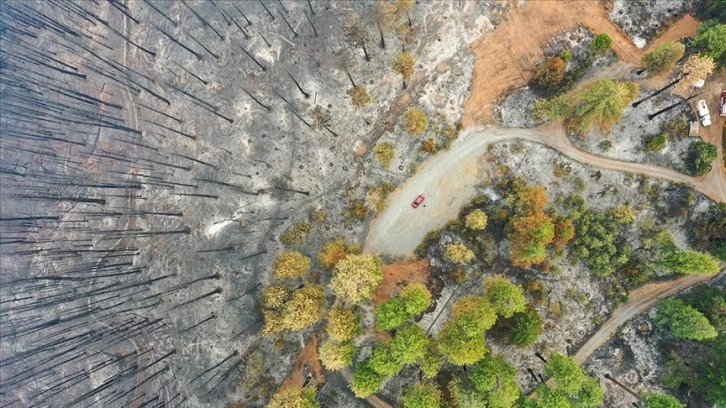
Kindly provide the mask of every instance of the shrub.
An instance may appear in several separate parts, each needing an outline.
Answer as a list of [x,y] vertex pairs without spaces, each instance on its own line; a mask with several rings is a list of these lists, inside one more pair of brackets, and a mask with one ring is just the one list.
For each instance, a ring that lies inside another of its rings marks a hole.
[[328,319],[326,328],[329,336],[333,339],[340,341],[345,341],[353,339],[360,333],[360,325],[359,318],[354,309],[341,307],[334,307],[328,314]]
[[276,277],[280,279],[287,279],[299,277],[305,275],[310,270],[311,260],[299,252],[293,251],[281,253],[274,262],[274,272]]
[[367,255],[349,255],[336,265],[334,275],[331,280],[330,285],[333,291],[344,300],[356,304],[369,299],[373,291],[383,278],[383,274],[380,268],[380,261],[377,256]]
[[726,63],[726,24],[719,23],[715,20],[710,20],[700,25],[697,36],[694,39],[694,45],[700,48],[704,54],[721,63],[722,65]]
[[421,143],[421,150],[428,153],[435,153],[437,150],[437,146],[435,140],[431,138],[428,138]]
[[366,88],[362,86],[356,86],[351,88],[346,93],[351,97],[351,101],[356,108],[360,108],[366,105],[372,101],[368,93]]
[[654,135],[648,138],[645,145],[645,150],[649,152],[654,152],[659,151],[664,149],[666,145],[667,138],[665,134],[658,135]]
[[376,323],[381,330],[391,330],[401,325],[412,318],[420,314],[430,306],[431,300],[431,295],[427,288],[421,283],[412,283],[402,290],[401,294],[383,303],[375,309]]
[[659,46],[644,55],[642,62],[644,66],[651,75],[657,75],[663,73],[669,72],[683,55],[685,51],[685,45],[677,42],[670,42]]
[[377,392],[382,386],[386,376],[378,373],[370,367],[370,359],[357,364],[353,373],[353,377],[350,383],[350,387],[357,398],[366,398]]
[[565,95],[561,95],[550,99],[539,99],[535,101],[534,108],[535,116],[552,120],[557,119],[564,119],[569,117],[575,112],[570,98]]
[[287,245],[299,245],[306,240],[311,228],[309,222],[305,221],[301,221],[296,224],[292,226],[285,231],[280,238],[281,242]]
[[486,214],[481,209],[476,209],[467,215],[465,219],[465,224],[466,228],[477,231],[480,231],[485,229],[487,225],[488,218]]
[[412,108],[407,111],[402,117],[403,125],[405,131],[412,135],[419,136],[424,133],[428,126],[428,118],[426,114],[422,109],[418,108]]
[[325,243],[322,250],[317,256],[320,263],[328,270],[333,270],[339,261],[345,258],[349,254],[360,254],[360,247],[354,243],[345,243],[342,238],[336,238],[335,240]]
[[447,244],[445,250],[445,258],[451,262],[456,263],[467,263],[473,260],[475,256],[474,252],[466,247],[462,242],[456,242],[458,243]]
[[602,33],[595,36],[591,44],[591,48],[593,52],[598,53],[603,53],[610,49],[612,44],[612,40],[609,35]]
[[356,352],[355,346],[351,343],[337,343],[332,341],[328,341],[319,346],[319,358],[322,364],[329,370],[334,371],[347,367],[351,365]]
[[385,201],[388,195],[395,190],[395,186],[390,183],[382,181],[377,186],[371,187],[366,188],[366,203],[369,208],[377,214],[385,209],[386,201]]
[[441,392],[432,384],[419,384],[408,389],[402,397],[402,408],[437,408],[441,407]]
[[392,69],[396,72],[402,75],[404,81],[409,81],[412,76],[414,72],[415,59],[409,52],[403,51],[397,54],[394,60],[392,65]]
[[518,285],[514,284],[503,276],[495,276],[484,279],[485,296],[494,307],[498,315],[507,319],[516,313],[524,311],[526,306],[526,302],[523,289]]
[[541,333],[542,329],[542,320],[538,312],[533,307],[527,307],[523,312],[515,314],[510,320],[509,339],[510,343],[520,347],[527,346],[533,344]]
[[674,299],[666,299],[658,303],[656,317],[656,323],[667,328],[671,334],[679,338],[694,340],[702,340],[716,337],[718,333],[708,320],[702,313],[680,300]]
[[270,400],[267,406],[269,408],[319,408],[320,406],[316,399],[316,389],[310,386],[306,387],[292,386],[277,391]]
[[608,140],[603,140],[603,141],[599,143],[598,147],[603,151],[605,152],[609,151],[612,147],[613,145],[612,141]]
[[347,224],[349,225],[357,221],[359,222],[365,220],[369,210],[366,206],[364,201],[359,199],[351,201],[344,211],[344,217]]
[[712,168],[712,162],[717,156],[717,147],[710,143],[699,141],[694,141],[689,147],[689,163],[692,173],[697,176],[701,176],[710,172]]
[[628,224],[632,224],[635,220],[636,215],[635,210],[631,207],[627,205],[623,205],[618,207],[613,207],[608,210],[608,216],[617,223],[623,225]]
[[395,145],[390,142],[383,142],[376,145],[373,150],[376,158],[379,162],[383,168],[389,168],[392,160],[395,156],[396,150]]

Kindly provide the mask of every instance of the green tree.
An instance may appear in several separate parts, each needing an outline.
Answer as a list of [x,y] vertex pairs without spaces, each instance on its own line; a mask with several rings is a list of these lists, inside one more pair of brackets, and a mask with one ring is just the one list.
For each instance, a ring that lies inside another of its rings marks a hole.
[[413,323],[408,323],[397,330],[395,335],[389,346],[391,357],[401,365],[405,365],[414,363],[422,358],[425,354],[429,340],[424,330],[419,326]]
[[327,369],[332,371],[341,369],[351,365],[356,352],[356,348],[351,342],[339,343],[331,341],[327,341],[320,346],[318,351],[320,361]]
[[403,289],[399,295],[383,303],[375,309],[376,323],[381,330],[391,330],[397,327],[426,310],[431,305],[431,295],[427,288],[421,283],[414,282]]
[[665,133],[651,136],[646,140],[645,146],[645,150],[649,152],[655,152],[663,150],[666,146],[667,141],[667,137]]
[[383,274],[380,268],[380,261],[377,256],[369,255],[351,255],[347,256],[336,265],[333,278],[330,283],[333,292],[344,300],[356,304],[360,303],[370,298],[374,289],[383,280]]
[[392,353],[392,350],[389,344],[377,343],[374,346],[369,362],[369,367],[378,374],[385,376],[394,376],[403,368],[403,364],[394,357]]
[[688,157],[688,161],[691,171],[694,175],[699,176],[709,173],[712,168],[712,162],[717,156],[717,147],[710,143],[699,141],[695,141],[689,146]]
[[552,120],[565,119],[571,116],[574,112],[574,107],[571,98],[567,95],[561,95],[548,99],[539,99],[534,102],[534,110],[535,116]]
[[604,33],[596,35],[591,44],[591,49],[596,53],[603,53],[608,50],[609,50],[612,44],[612,40],[610,36]]
[[716,337],[718,333],[708,320],[702,313],[678,299],[666,299],[658,303],[657,307],[656,320],[657,324],[664,326],[675,336],[680,338],[692,340],[702,340]]
[[587,131],[593,122],[603,131],[607,131],[621,118],[624,108],[632,102],[639,92],[639,86],[632,82],[618,82],[607,79],[600,79],[592,82],[584,86],[576,95],[578,102],[575,112],[576,119],[581,126],[582,131]]
[[697,389],[706,393],[706,399],[719,406],[726,406],[726,336],[720,335],[715,339],[707,343],[712,347],[707,357],[697,364],[697,374],[695,381]]
[[402,397],[402,408],[437,408],[441,407],[441,393],[435,385],[431,384],[419,384],[408,389]]
[[428,118],[426,114],[422,109],[418,108],[412,108],[403,114],[402,120],[405,131],[415,136],[419,136],[423,134],[426,130],[428,126],[429,122]]
[[572,254],[575,258],[585,260],[591,272],[598,276],[609,276],[618,268],[624,265],[629,261],[629,257],[633,249],[625,243],[621,242],[621,233],[619,224],[612,217],[602,213],[595,213],[584,209],[575,224],[578,232],[572,243]]
[[470,262],[474,259],[475,255],[473,251],[466,247],[466,245],[460,242],[455,242],[457,243],[447,244],[445,248],[445,258],[451,262],[456,263],[466,263]]
[[533,307],[527,307],[523,312],[515,314],[509,321],[509,341],[513,344],[522,347],[533,344],[541,333],[542,329],[542,320],[538,312]]
[[558,389],[563,391],[569,395],[576,395],[581,389],[586,379],[585,375],[574,358],[562,355],[558,353],[553,353],[548,359],[545,365],[545,373],[554,379],[558,386]]
[[716,258],[709,254],[691,250],[676,249],[668,252],[659,264],[666,269],[672,272],[683,274],[716,274],[719,270],[718,262]]
[[487,215],[481,209],[476,209],[467,215],[465,219],[465,224],[466,228],[477,231],[480,231],[485,229],[487,225],[488,219]]
[[521,286],[516,285],[501,275],[484,279],[485,296],[495,308],[499,316],[506,318],[512,317],[516,313],[524,311],[527,303],[524,297],[524,292]]
[[572,402],[573,408],[597,408],[602,406],[606,392],[597,379],[589,376],[587,376],[581,388],[576,397]]
[[653,393],[643,393],[641,396],[641,408],[685,408],[687,407],[675,398],[669,395]]
[[274,263],[274,272],[276,277],[282,279],[287,279],[299,277],[305,275],[310,269],[311,259],[296,251],[287,251],[289,252],[284,252],[277,257]]
[[651,75],[657,75],[671,71],[676,64],[684,54],[685,50],[685,45],[677,42],[670,42],[661,45],[646,53],[643,57],[642,62],[644,66]]
[[483,335],[468,336],[455,322],[450,321],[446,323],[439,335],[438,340],[439,349],[449,362],[456,365],[467,365],[472,364],[482,359],[486,352],[486,347]]
[[359,317],[353,308],[333,307],[328,314],[328,319],[326,329],[329,336],[333,339],[339,341],[345,341],[354,339],[360,333],[360,326]]
[[440,352],[436,341],[430,338],[426,352],[421,359],[420,364],[421,372],[422,370],[425,379],[433,379],[437,375],[443,364],[443,357]]
[[319,408],[320,406],[316,399],[316,389],[313,387],[308,387],[290,386],[275,393],[270,400],[267,406],[269,408]]
[[521,408],[571,408],[572,406],[568,397],[560,388],[555,389],[551,388],[542,382],[535,389],[536,397],[527,399],[521,404]]
[[376,393],[381,387],[387,376],[378,373],[371,368],[369,362],[371,360],[366,360],[357,364],[353,373],[353,377],[350,383],[350,387],[354,394],[359,398],[366,398]]
[[502,356],[494,356],[489,354],[474,365],[469,375],[469,379],[473,385],[482,395],[487,402],[489,408],[511,408],[520,396],[520,390],[516,380],[516,370]]
[[714,20],[710,20],[700,25],[698,33],[693,42],[695,46],[700,48],[703,54],[707,55],[717,61],[723,66],[726,62],[726,24]]
[[482,335],[496,323],[497,316],[495,307],[483,296],[478,296],[472,295],[461,298],[453,305],[451,315],[453,320],[463,331],[468,336]]

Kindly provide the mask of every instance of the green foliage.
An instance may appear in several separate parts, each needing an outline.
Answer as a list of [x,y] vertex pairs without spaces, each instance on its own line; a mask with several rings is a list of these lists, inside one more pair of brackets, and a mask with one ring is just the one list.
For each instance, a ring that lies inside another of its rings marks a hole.
[[476,209],[467,215],[465,219],[465,224],[466,228],[477,231],[480,231],[485,229],[487,225],[488,219],[487,215],[481,209]]
[[723,261],[726,261],[726,203],[714,204],[709,205],[708,211],[697,216],[693,222],[689,223],[688,227],[689,237],[694,247],[705,250],[714,255]]
[[542,329],[542,319],[537,311],[533,307],[528,307],[523,312],[515,314],[509,321],[509,341],[513,344],[522,347],[533,344],[541,333]]
[[390,344],[391,355],[393,359],[402,365],[411,364],[419,360],[425,355],[429,340],[424,330],[419,326],[413,323],[409,323],[397,330],[396,334]]
[[623,109],[639,94],[639,88],[637,84],[632,82],[618,82],[607,79],[600,79],[592,82],[583,87],[576,95],[578,103],[574,113],[575,119],[580,125],[580,129],[584,132],[588,130],[593,122],[603,131],[608,131],[622,116]]
[[711,351],[708,357],[700,362],[697,367],[698,374],[696,378],[696,384],[698,389],[706,393],[706,399],[712,402],[718,406],[726,406],[726,336],[719,336],[714,340],[710,341]]
[[617,223],[622,225],[631,224],[635,221],[636,212],[631,206],[624,205],[617,207],[613,207],[608,210],[608,215],[611,219]]
[[642,62],[644,66],[651,75],[657,75],[671,71],[680,58],[682,57],[685,51],[685,45],[677,42],[670,42],[661,45],[655,48],[643,56]]
[[713,0],[710,4],[707,9],[707,15],[711,18],[717,21],[722,23],[726,23],[726,0]]
[[598,53],[603,53],[610,49],[612,44],[612,40],[609,35],[604,33],[596,35],[591,44],[591,48],[593,52]]
[[554,379],[558,386],[558,390],[562,390],[567,394],[572,396],[577,394],[581,389],[585,383],[586,377],[577,363],[573,358],[562,355],[558,353],[553,353],[548,359],[545,365],[545,373]]
[[688,164],[692,173],[697,176],[701,176],[710,172],[712,168],[712,162],[717,156],[717,147],[710,143],[700,141],[696,141],[689,146],[688,157]]
[[484,282],[485,296],[495,308],[500,317],[508,318],[517,313],[524,311],[527,303],[524,297],[524,292],[521,286],[514,284],[503,276],[488,277]]
[[373,150],[375,155],[375,156],[383,168],[389,168],[392,160],[395,155],[396,149],[394,144],[390,142],[377,143]]
[[437,375],[443,364],[443,359],[439,350],[438,345],[435,340],[429,338],[429,343],[426,352],[420,362],[420,368],[425,379],[433,379]]
[[666,359],[664,366],[665,366],[666,372],[662,375],[661,380],[663,386],[672,389],[678,388],[682,384],[687,384],[693,375],[685,364],[684,360],[679,355],[674,352],[670,352]]
[[711,57],[722,65],[726,62],[726,23],[719,23],[715,20],[710,20],[700,25],[698,33],[693,42],[695,46],[701,49],[702,53]]
[[602,406],[604,400],[605,392],[604,388],[600,385],[599,381],[595,378],[587,376],[579,392],[572,402],[573,408],[597,408]]
[[568,397],[560,388],[555,389],[551,388],[544,383],[540,383],[535,389],[536,397],[527,399],[521,404],[521,408],[571,408],[572,406]]
[[375,311],[376,323],[379,328],[383,330],[391,330],[401,325],[412,318],[420,314],[430,306],[431,300],[431,295],[427,288],[422,284],[418,283],[413,283],[402,290],[400,294],[377,307]]
[[378,373],[370,367],[370,360],[366,360],[357,364],[353,373],[353,377],[350,383],[350,387],[354,394],[359,398],[366,398],[376,393],[381,387],[387,376]]
[[455,322],[450,321],[444,327],[439,335],[438,341],[439,349],[449,362],[455,365],[465,365],[472,364],[482,359],[486,352],[486,347],[483,335],[468,336]]
[[379,343],[374,346],[372,354],[369,360],[369,367],[378,374],[385,376],[394,376],[403,368],[403,364],[394,358],[391,348],[387,344]]
[[612,148],[613,144],[612,141],[608,140],[604,140],[598,144],[598,146],[603,152],[607,152],[608,151]]
[[685,408],[687,407],[675,398],[669,395],[652,393],[643,393],[641,396],[641,408]]
[[473,336],[482,335],[494,325],[497,318],[496,309],[485,297],[472,295],[464,297],[459,300],[453,305],[451,314],[453,322],[462,329],[467,336]]
[[702,340],[716,337],[718,333],[708,320],[702,313],[678,299],[668,299],[660,301],[657,307],[656,322],[669,330],[672,335],[680,338],[692,340]]
[[402,408],[437,408],[441,407],[441,393],[435,385],[431,384],[419,384],[408,389],[402,397]]
[[552,120],[561,119],[565,119],[571,116],[574,112],[574,107],[572,103],[571,98],[566,95],[560,95],[550,99],[539,99],[534,102],[534,110],[535,116]]
[[667,139],[666,134],[661,134],[657,135],[650,136],[646,141],[645,146],[645,150],[649,152],[655,152],[663,150],[665,148]]
[[718,261],[712,255],[691,250],[676,249],[668,252],[660,263],[662,267],[669,271],[684,274],[716,274],[719,270]]
[[719,333],[726,332],[726,288],[720,287],[715,287],[704,284],[696,287],[685,297],[685,301],[692,306],[706,315],[709,320]]
[[571,49],[567,48],[565,48],[560,54],[560,58],[562,58],[566,63],[570,62],[573,56],[572,53]]
[[489,408],[511,408],[520,396],[520,390],[516,380],[516,369],[511,365],[502,357],[489,354],[483,359],[474,365],[469,375],[469,380],[478,393],[486,400]]
[[621,234],[619,225],[613,218],[601,213],[594,213],[585,209],[575,224],[578,232],[572,242],[573,246],[572,254],[575,258],[585,260],[591,272],[598,276],[609,276],[618,268],[626,264],[632,251],[631,247],[624,243],[619,243]]
[[419,108],[411,108],[403,115],[402,120],[405,131],[415,136],[419,136],[423,134],[427,128],[429,122],[428,117],[424,111]]
[[275,393],[270,400],[267,406],[269,408],[319,408],[320,406],[316,399],[316,389],[313,387],[308,387],[290,386]]
[[308,221],[301,221],[287,229],[280,237],[281,242],[286,245],[300,245],[307,237],[310,231],[311,227]]
[[319,346],[319,358],[321,362],[327,369],[332,371],[341,369],[350,366],[356,353],[356,348],[352,342],[340,343],[328,341]]

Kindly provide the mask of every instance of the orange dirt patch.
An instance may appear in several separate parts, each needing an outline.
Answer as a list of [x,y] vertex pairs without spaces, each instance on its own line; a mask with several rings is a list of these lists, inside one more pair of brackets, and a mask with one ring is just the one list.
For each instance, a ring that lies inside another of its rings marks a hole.
[[[462,121],[463,127],[492,122],[492,109],[499,99],[513,89],[524,86],[532,77],[534,67],[543,57],[542,46],[564,32],[582,25],[596,33],[606,33],[613,39],[612,47],[620,60],[635,65],[640,63],[642,53],[622,31],[617,25],[610,21],[601,2],[589,0],[555,1],[535,0],[529,2],[523,7],[513,10],[507,20],[491,32],[485,34],[472,45],[475,61],[472,83],[472,92],[464,107]],[[688,24],[683,23],[684,27],[679,26],[683,31]]]
[[302,387],[309,373],[311,373],[318,384],[325,383],[325,378],[322,373],[322,369],[320,361],[318,357],[318,340],[316,334],[312,334],[309,339],[308,342],[295,359],[291,372],[287,379],[280,385],[280,390],[292,386],[297,386]]
[[690,15],[685,15],[669,27],[663,34],[656,39],[643,51],[646,52],[656,47],[668,42],[676,41],[684,37],[694,37],[697,33],[699,22],[695,18]]
[[424,284],[428,281],[430,264],[427,260],[410,260],[402,261],[387,265],[380,265],[383,272],[383,280],[373,293],[373,304],[376,306],[385,301],[398,292],[406,283],[413,282],[419,282]]

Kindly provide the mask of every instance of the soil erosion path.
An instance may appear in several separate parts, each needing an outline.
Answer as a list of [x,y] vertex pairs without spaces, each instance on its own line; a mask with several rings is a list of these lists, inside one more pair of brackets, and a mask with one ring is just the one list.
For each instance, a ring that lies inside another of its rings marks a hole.
[[[491,167],[482,157],[491,143],[509,140],[519,140],[544,144],[581,163],[605,169],[629,172],[692,185],[695,189],[718,202],[726,202],[726,180],[722,177],[707,180],[694,178],[672,170],[645,164],[610,159],[581,150],[572,145],[568,139],[549,127],[541,129],[523,129],[491,127],[475,127],[467,129],[448,151],[442,152],[429,159],[416,173],[389,196],[387,208],[371,222],[364,246],[366,252],[403,257],[412,253],[428,232],[442,227],[450,220],[456,217],[459,211],[476,193],[475,187],[485,178]],[[427,198],[417,210],[411,207],[411,203],[421,193]]]

